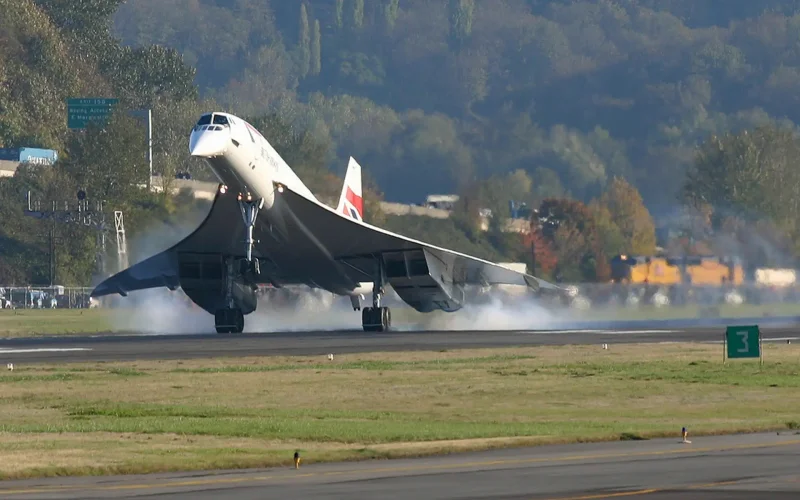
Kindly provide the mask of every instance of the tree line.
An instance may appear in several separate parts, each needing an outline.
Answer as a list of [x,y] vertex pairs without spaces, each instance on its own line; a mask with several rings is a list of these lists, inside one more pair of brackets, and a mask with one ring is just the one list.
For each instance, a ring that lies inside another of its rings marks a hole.
[[[796,2],[778,0],[710,10],[689,1],[604,0],[597,2],[499,0],[495,1],[355,0],[284,2],[245,0],[223,3],[206,0],[98,0],[73,4],[50,0],[0,0],[0,147],[31,146],[58,149],[62,160],[57,169],[21,168],[14,178],[0,180],[0,283],[46,283],[49,229],[19,214],[27,189],[42,199],[65,199],[79,188],[124,210],[130,239],[190,211],[204,209],[189,198],[142,191],[147,174],[143,126],[127,112],[150,107],[154,116],[154,167],[167,186],[179,171],[201,178],[211,173],[186,153],[186,137],[198,115],[221,108],[244,117],[259,128],[313,190],[333,203],[350,154],[365,167],[369,220],[410,235],[495,260],[523,260],[543,275],[568,281],[607,279],[607,258],[618,253],[651,254],[658,245],[677,253],[733,252],[761,262],[792,262],[798,248],[797,205],[792,158],[797,146],[794,98]],[[59,284],[90,284],[95,250],[93,236],[80,227],[57,226]],[[66,129],[66,98],[86,96],[119,97],[121,106],[106,126],[74,132]],[[378,200],[418,202],[435,192],[460,194],[460,203],[449,220],[386,216],[378,210]],[[502,230],[510,200],[535,208],[529,236],[508,233]],[[656,242],[656,220],[674,227],[678,235]],[[479,230],[481,209],[492,210],[488,231]]]

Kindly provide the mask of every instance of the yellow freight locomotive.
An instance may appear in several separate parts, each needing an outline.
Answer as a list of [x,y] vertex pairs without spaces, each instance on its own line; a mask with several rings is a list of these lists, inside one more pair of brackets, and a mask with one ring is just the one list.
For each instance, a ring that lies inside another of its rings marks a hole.
[[741,262],[735,258],[722,258],[714,256],[686,256],[674,258],[667,257],[618,255],[611,259],[611,279],[614,283],[650,285],[677,285],[681,284],[697,286],[720,286],[741,285],[744,281],[744,270]]

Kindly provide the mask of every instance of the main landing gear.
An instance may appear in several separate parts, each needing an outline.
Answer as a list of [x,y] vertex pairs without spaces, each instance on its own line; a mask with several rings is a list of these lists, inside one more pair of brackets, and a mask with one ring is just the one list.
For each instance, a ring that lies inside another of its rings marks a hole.
[[389,307],[365,307],[362,311],[362,320],[363,330],[366,331],[382,332],[387,331],[391,328],[391,313]]
[[241,309],[235,308],[226,308],[215,311],[215,326],[217,333],[221,334],[228,333],[242,333],[244,328],[244,315]]
[[381,307],[381,299],[384,292],[383,287],[383,268],[382,261],[379,257],[378,262],[378,276],[373,285],[373,306],[363,308],[362,313],[362,325],[364,331],[382,332],[387,331],[391,328],[391,313],[389,307]]
[[[255,241],[253,237],[254,229],[257,217],[265,201],[261,198],[254,200],[248,192],[245,197],[240,192],[237,199],[246,230],[245,249],[245,258],[239,270],[240,274],[256,276],[260,274],[259,263],[258,259],[253,259],[253,248]],[[215,311],[215,326],[217,333],[242,333],[244,328],[244,315],[242,309],[236,306],[232,290],[233,282],[236,275],[233,258],[227,258],[226,263],[226,295],[225,300],[227,307]]]

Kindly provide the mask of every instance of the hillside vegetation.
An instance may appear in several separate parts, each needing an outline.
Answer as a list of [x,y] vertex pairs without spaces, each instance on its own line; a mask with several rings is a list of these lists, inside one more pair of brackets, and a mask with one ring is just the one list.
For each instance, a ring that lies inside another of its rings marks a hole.
[[[608,0],[586,1],[504,0],[228,0],[92,0],[75,4],[51,0],[0,0],[0,146],[46,146],[60,150],[63,161],[57,169],[24,168],[12,179],[0,180],[0,283],[43,283],[48,281],[47,226],[19,216],[27,188],[44,199],[67,196],[79,188],[124,210],[132,237],[194,208],[190,200],[146,193],[135,186],[146,181],[142,127],[124,111],[152,107],[155,121],[154,169],[167,180],[186,170],[199,179],[211,174],[185,152],[188,131],[201,112],[216,109],[231,111],[256,123],[316,193],[334,198],[349,155],[365,166],[371,222],[483,257],[533,262],[531,248],[536,252],[537,273],[569,280],[605,280],[608,256],[621,252],[647,254],[655,252],[654,218],[677,227],[681,236],[663,242],[672,252],[733,253],[771,265],[793,263],[800,236],[795,160],[800,66],[800,1],[732,2],[723,9],[710,0]],[[59,226],[56,283],[87,284],[91,281],[95,236],[82,228]],[[420,202],[430,193],[459,193],[462,200],[450,221],[426,221],[382,216],[374,201]],[[81,133],[66,130],[66,98],[80,96],[118,97],[121,110],[106,127]],[[510,198],[541,209],[530,236],[510,235],[501,231]],[[486,234],[478,230],[478,210],[489,207],[495,215]]]
[[800,33],[798,1],[733,2],[723,8],[711,0],[600,0],[596,1],[454,0],[335,0],[273,1],[130,0],[115,15],[115,32],[134,47],[157,43],[176,48],[197,71],[196,82],[204,95],[216,97],[223,106],[245,115],[274,109],[295,117],[332,145],[332,167],[342,172],[348,155],[356,156],[372,174],[390,200],[420,203],[429,192],[454,192],[471,180],[523,169],[533,177],[537,194],[556,196],[567,193],[585,202],[598,195],[614,176],[623,176],[639,188],[648,207],[658,212],[673,208],[696,144],[710,135],[771,123],[796,123],[800,105],[796,95],[800,58],[796,41]]

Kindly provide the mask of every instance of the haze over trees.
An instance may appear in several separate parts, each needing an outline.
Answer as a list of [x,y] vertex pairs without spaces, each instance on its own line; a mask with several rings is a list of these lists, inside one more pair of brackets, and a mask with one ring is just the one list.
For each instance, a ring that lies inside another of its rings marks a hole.
[[[105,129],[78,134],[66,130],[65,99],[76,96],[115,96],[125,109],[153,108],[155,121],[154,168],[167,180],[186,170],[199,179],[210,173],[186,154],[186,134],[201,112],[221,108],[256,122],[314,191],[335,198],[349,155],[361,162],[370,187],[371,217],[388,227],[484,257],[542,263],[542,271],[573,279],[603,280],[607,257],[621,252],[647,254],[655,251],[655,221],[673,221],[684,213],[700,214],[684,232],[709,239],[708,248],[776,261],[769,254],[792,257],[800,250],[794,158],[797,150],[800,2],[791,0],[718,3],[710,0],[446,0],[228,0],[94,0],[76,5],[55,0],[0,0],[0,146],[46,146],[62,151],[64,170],[46,175],[34,170],[0,182],[0,282],[43,281],[47,261],[41,226],[19,219],[19,191],[30,186],[43,193],[60,184],[60,193],[84,184],[95,193],[110,194],[129,213],[132,233],[185,207],[166,195],[144,194],[130,186],[145,173],[136,122],[119,116]],[[385,217],[373,208],[381,193],[387,200],[420,203],[430,193],[461,194],[458,212],[447,222]],[[528,239],[501,231],[510,199],[566,216],[556,228],[537,227]],[[58,263],[59,283],[89,283],[88,272],[70,270]],[[494,214],[486,234],[477,229],[477,213],[486,207]],[[61,252],[91,262],[91,242],[82,250],[66,249]],[[746,244],[756,226],[763,244],[756,251]],[[676,251],[692,251],[692,245],[670,245]]]

